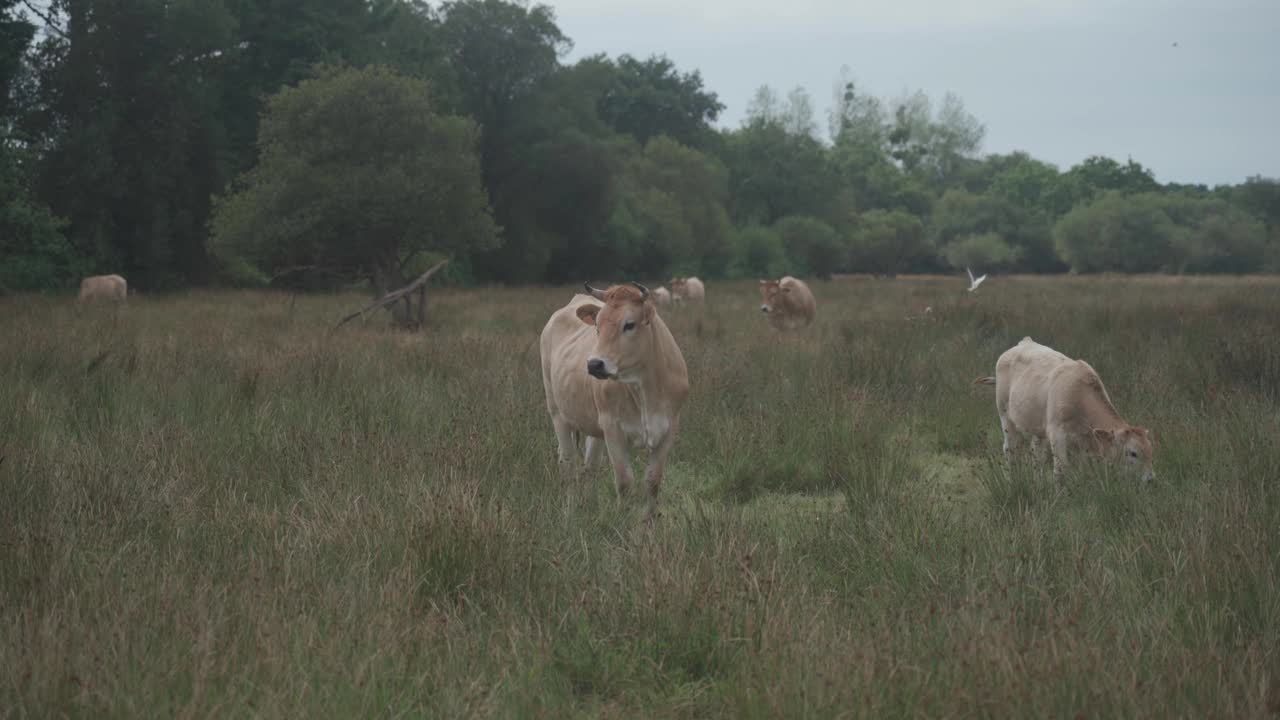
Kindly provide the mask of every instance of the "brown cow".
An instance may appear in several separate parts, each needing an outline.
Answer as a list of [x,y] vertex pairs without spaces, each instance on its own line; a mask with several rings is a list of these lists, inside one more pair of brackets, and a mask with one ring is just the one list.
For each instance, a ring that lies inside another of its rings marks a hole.
[[687,278],[672,278],[671,283],[671,294],[674,302],[695,302],[700,303],[705,302],[705,287],[702,281],[696,277]]
[[816,302],[807,284],[789,275],[777,280],[759,280],[762,299],[761,311],[769,315],[770,324],[777,330],[787,330],[805,327],[812,323],[816,315]]
[[1052,450],[1055,477],[1061,478],[1067,466],[1068,457],[1081,449],[1091,448],[1136,470],[1140,469],[1144,480],[1154,480],[1152,432],[1146,428],[1131,426],[1120,418],[1097,372],[1084,360],[1076,360],[1026,337],[1001,355],[996,363],[996,376],[975,379],[975,384],[995,385],[997,409],[1004,437],[1004,454],[1009,458],[1023,436],[1031,436],[1033,453],[1040,455],[1043,440],[1047,439]]
[[666,460],[678,432],[681,408],[688,394],[688,372],[680,349],[659,314],[649,291],[635,282],[631,286],[616,285],[603,292],[586,286],[589,295],[576,294],[567,305],[553,313],[541,334],[540,348],[546,404],[557,437],[559,462],[573,469],[577,464],[576,435],[586,435],[585,465],[594,468],[600,457],[600,439],[608,448],[619,496],[627,494],[633,478],[628,455],[629,444],[651,450],[646,475],[649,498],[648,520],[654,518]]
[[78,298],[79,302],[102,300],[117,301],[122,302],[127,300],[128,289],[126,280],[118,274],[100,276],[93,276],[82,279]]

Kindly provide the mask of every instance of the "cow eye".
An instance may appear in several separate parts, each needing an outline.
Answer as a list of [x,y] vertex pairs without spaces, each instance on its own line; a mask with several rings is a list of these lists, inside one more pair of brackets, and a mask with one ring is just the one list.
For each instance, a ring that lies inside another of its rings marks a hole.
[[632,321],[628,321],[624,323],[623,330],[625,332],[629,332],[635,329],[635,323]]

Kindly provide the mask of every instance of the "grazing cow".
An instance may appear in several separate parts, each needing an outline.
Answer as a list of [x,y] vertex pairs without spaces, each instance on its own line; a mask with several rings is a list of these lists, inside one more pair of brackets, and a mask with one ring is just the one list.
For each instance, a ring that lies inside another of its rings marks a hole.
[[673,278],[671,282],[671,290],[673,302],[682,302],[687,301],[700,303],[705,301],[705,287],[702,281],[696,277],[687,278]]
[[812,323],[816,314],[816,302],[807,285],[802,281],[787,275],[779,280],[760,280],[760,287],[762,298],[761,311],[768,314],[771,325],[777,330],[787,330],[805,327]]
[[1144,481],[1154,480],[1152,431],[1129,425],[1119,416],[1097,372],[1084,360],[1074,360],[1027,337],[998,357],[995,377],[978,378],[974,384],[995,384],[997,409],[1004,437],[1004,454],[1009,458],[1023,436],[1031,436],[1033,453],[1040,456],[1043,440],[1047,439],[1053,454],[1055,478],[1061,478],[1070,456],[1082,449],[1091,448],[1108,458],[1121,461],[1134,470],[1141,469]]
[[127,283],[123,277],[114,274],[102,276],[94,276],[83,278],[80,285],[79,302],[102,300],[119,301],[126,301],[128,292]]
[[671,293],[664,287],[659,287],[653,291],[653,296],[657,305],[662,306],[669,305],[672,301]]
[[651,450],[646,475],[649,498],[648,520],[655,516],[665,463],[678,431],[681,409],[688,392],[688,371],[680,350],[657,310],[651,294],[641,284],[616,285],[603,292],[586,285],[589,295],[576,294],[569,304],[553,313],[540,335],[540,351],[547,408],[557,437],[560,463],[572,468],[577,464],[576,434],[586,435],[585,464],[590,469],[598,463],[602,438],[613,465],[616,485],[620,497],[626,494],[633,480],[628,454],[629,444]]

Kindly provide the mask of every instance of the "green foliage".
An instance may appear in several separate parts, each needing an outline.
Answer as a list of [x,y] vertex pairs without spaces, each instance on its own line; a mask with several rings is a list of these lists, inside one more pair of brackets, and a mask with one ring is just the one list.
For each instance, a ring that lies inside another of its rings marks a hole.
[[1055,243],[1063,259],[1076,271],[1238,273],[1257,272],[1266,266],[1268,247],[1265,225],[1221,200],[1205,197],[1148,193],[1126,196],[1113,192],[1068,214],[1054,228]]
[[758,119],[727,137],[726,162],[730,175],[729,184],[732,201],[731,212],[736,225],[755,224],[770,225],[789,215],[827,216],[831,213],[838,187],[825,147],[810,134],[791,134],[781,121]]
[[842,270],[847,260],[848,246],[831,226],[816,218],[801,216],[792,216],[779,221],[771,228],[785,247],[792,273],[803,276],[813,276],[830,279],[831,273]]
[[1055,245],[1063,261],[1069,264],[1073,272],[1119,271],[1129,273],[1158,271],[1169,262],[1175,228],[1154,195],[1125,196],[1117,192],[1112,192],[1087,205],[1076,208],[1058,222],[1053,231]]
[[12,290],[40,290],[67,287],[88,269],[85,260],[77,255],[62,233],[65,223],[53,215],[48,208],[32,197],[27,189],[19,152],[0,136],[0,287]]
[[681,73],[670,59],[663,56],[654,56],[642,61],[624,53],[613,63],[612,82],[598,101],[599,117],[617,132],[631,136],[642,145],[659,136],[666,136],[688,147],[705,148],[714,133],[711,125],[724,108],[715,93],[705,90],[700,72]]
[[776,278],[790,273],[790,264],[782,239],[771,229],[761,226],[749,226],[739,231],[734,240],[732,257],[729,266],[729,276],[733,278]]
[[627,165],[622,184],[622,197],[610,221],[599,250],[605,261],[598,269],[608,276],[618,273],[628,277],[660,277],[672,272],[722,277],[728,265],[733,232],[724,204],[727,200],[726,171],[716,160],[665,137],[658,137],[649,143],[641,153],[634,153]]
[[983,233],[960,237],[942,248],[941,253],[947,264],[954,269],[972,268],[975,272],[1008,267],[1016,263],[1019,255],[1018,251],[1012,247],[997,233]]
[[[1034,214],[997,195],[978,195],[962,190],[947,190],[933,210],[931,232],[935,244],[949,261],[953,254],[947,254],[947,248],[953,243],[962,239],[993,235],[1000,243],[993,243],[990,239],[973,241],[966,249],[954,252],[956,257],[964,257],[972,253],[985,254],[994,262],[1005,264],[1022,263],[1029,269],[1042,272],[1056,269],[1048,227],[1039,214]],[[1011,252],[1005,252],[1000,246],[1008,247]]]
[[[290,248],[274,257],[234,249],[209,234],[230,219],[211,220],[213,200],[253,168],[264,150],[258,134],[266,100],[312,76],[316,67],[385,67],[430,86],[432,113],[474,122],[481,186],[504,240],[501,245],[431,240],[420,245],[453,244],[451,272],[476,282],[529,283],[693,271],[711,278],[728,273],[734,228],[778,227],[793,271],[822,274],[851,260],[889,272],[934,271],[954,257],[1002,258],[1008,270],[1043,272],[1064,270],[1049,230],[1067,214],[1110,193],[1225,200],[1244,214],[1198,205],[1184,212],[1166,203],[1153,203],[1176,227],[1165,238],[1116,242],[1148,251],[1164,246],[1162,259],[1130,258],[1125,265],[1181,272],[1239,272],[1280,265],[1280,192],[1276,181],[1255,177],[1238,186],[1160,185],[1141,163],[1094,156],[1063,172],[1022,152],[979,157],[985,129],[954,94],[934,99],[919,90],[888,102],[870,95],[842,68],[822,142],[813,99],[802,86],[781,94],[764,85],[750,102],[742,128],[715,131],[723,105],[696,69],[682,69],[661,52],[647,57],[592,55],[568,66],[561,61],[572,46],[550,6],[522,0],[453,0],[435,6],[419,0],[111,0],[42,2],[54,26],[42,33],[22,18],[27,2],[0,0],[0,127],[16,149],[31,150],[21,183],[25,198],[63,219],[64,244],[39,234],[23,237],[25,257],[45,257],[21,273],[39,285],[66,280],[72,264],[123,273],[139,287],[201,285],[219,278],[260,285],[272,267],[325,253],[352,273],[356,257],[334,257],[332,243]],[[898,232],[862,217],[874,211],[906,213],[928,228],[926,243],[905,242],[906,257],[889,259]],[[824,223],[843,239],[780,224],[797,217]],[[239,215],[265,218],[271,202],[241,200]],[[699,155],[652,147],[662,137]],[[274,186],[279,195],[305,191],[307,177],[299,187]],[[401,273],[384,257],[385,283]],[[1137,217],[1151,201],[1135,200]],[[998,235],[1009,252],[985,236]]]
[[854,271],[885,275],[895,275],[928,263],[935,250],[926,233],[924,225],[917,217],[899,210],[871,210],[860,215],[850,237],[850,269]]
[[480,182],[475,146],[478,132],[469,120],[437,114],[425,83],[382,68],[347,70],[327,67],[315,78],[283,91],[269,101],[259,134],[261,155],[258,166],[241,178],[234,193],[218,203],[213,220],[215,252],[226,261],[242,260],[264,271],[311,263],[356,275],[372,274],[382,290],[400,280],[402,264],[420,251],[465,252],[496,246],[497,235]]

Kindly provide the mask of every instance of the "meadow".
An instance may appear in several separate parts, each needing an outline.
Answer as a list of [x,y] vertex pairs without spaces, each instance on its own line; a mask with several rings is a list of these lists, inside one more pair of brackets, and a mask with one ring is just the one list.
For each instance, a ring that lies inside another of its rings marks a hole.
[[[131,299],[126,309],[80,308],[69,298],[19,297],[0,301],[0,716],[96,717],[1269,717],[1280,704],[1280,279],[993,277],[973,296],[959,278],[846,279],[813,283],[820,317],[809,329],[781,336],[761,316],[755,283],[709,283],[706,310],[663,310],[689,366],[692,388],[653,526],[643,523],[643,492],[618,502],[607,467],[583,480],[560,476],[541,383],[536,339],[548,315],[572,295],[569,288],[436,291],[424,333],[396,333],[380,317],[331,329],[363,297],[226,291]],[[1027,460],[1003,464],[992,389],[970,381],[992,373],[997,355],[1026,335],[1094,365],[1124,418],[1155,430],[1157,482],[1147,485],[1098,463],[1081,467],[1060,484]]]

